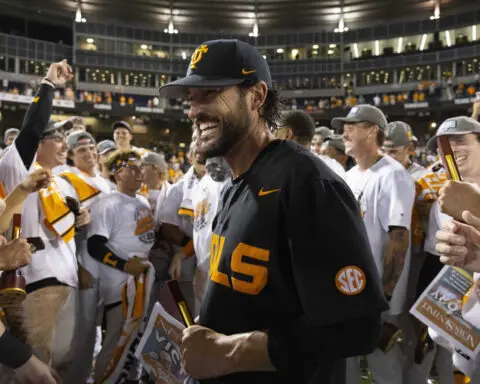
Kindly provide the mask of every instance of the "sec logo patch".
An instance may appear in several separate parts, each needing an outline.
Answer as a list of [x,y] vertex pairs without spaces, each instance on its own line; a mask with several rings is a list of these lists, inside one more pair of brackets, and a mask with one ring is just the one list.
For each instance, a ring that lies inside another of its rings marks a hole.
[[366,277],[363,271],[359,268],[355,266],[348,266],[343,268],[336,274],[335,281],[336,286],[339,291],[344,294],[350,296],[360,294],[364,289],[366,285]]

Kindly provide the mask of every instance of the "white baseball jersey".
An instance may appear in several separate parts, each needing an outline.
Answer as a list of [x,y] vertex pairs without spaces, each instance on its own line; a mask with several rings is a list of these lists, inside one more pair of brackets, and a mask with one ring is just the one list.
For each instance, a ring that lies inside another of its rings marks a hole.
[[[88,237],[96,235],[102,236],[108,239],[107,246],[115,255],[125,260],[135,257],[147,258],[155,240],[155,236],[153,228],[153,218],[147,199],[139,195],[132,197],[116,191],[102,197],[91,206],[91,223],[88,229]],[[99,277],[102,281],[101,288],[101,295],[106,305],[121,301],[121,288],[128,278],[128,274],[104,264],[99,264]]]
[[193,198],[194,215],[193,230],[194,248],[197,261],[197,268],[204,273],[208,274],[210,261],[210,246],[212,234],[212,226],[213,220],[216,214],[221,191],[226,182],[216,182],[206,173],[196,186],[194,191]]
[[412,163],[408,169],[407,170],[408,172],[416,182],[418,180],[421,178],[429,172],[426,168],[416,163]]
[[7,196],[14,188],[24,180],[27,178],[28,172],[17,149],[15,142],[5,149],[0,160],[0,180]]
[[324,155],[318,155],[318,156],[321,160],[325,162],[325,164],[331,168],[334,172],[344,180],[346,176],[346,172],[342,165],[337,161],[334,159]]
[[[72,287],[76,287],[78,283],[78,273],[75,240],[73,239],[67,243],[60,237],[44,226],[45,216],[38,192],[28,195],[24,203],[22,214],[22,233],[23,237],[41,237],[45,244],[45,249],[37,252],[32,256],[30,264],[22,268],[27,284],[29,284],[49,278],[55,278],[59,281]],[[54,180],[59,190],[64,197],[68,196],[78,199],[76,192],[70,184],[61,178],[55,177]]]
[[[359,204],[376,265],[380,275],[383,273],[384,249],[389,239],[389,227],[404,227],[410,231],[412,212],[415,196],[415,190],[414,183],[410,175],[402,165],[390,157],[385,155],[366,171],[361,171],[357,165],[346,173],[346,180]],[[403,271],[393,293],[390,303],[390,315],[396,315],[402,313],[408,281],[408,275],[410,260],[410,250],[408,250]]]

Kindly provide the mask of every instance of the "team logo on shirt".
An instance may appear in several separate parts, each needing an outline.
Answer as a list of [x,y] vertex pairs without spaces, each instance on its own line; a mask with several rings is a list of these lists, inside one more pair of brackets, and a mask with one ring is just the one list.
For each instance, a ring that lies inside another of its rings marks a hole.
[[211,204],[208,200],[207,196],[209,192],[205,189],[200,192],[203,197],[196,205],[194,208],[194,224],[193,222],[194,230],[198,232],[204,228],[205,228],[208,222],[207,216],[211,208]]
[[135,211],[136,228],[134,234],[138,236],[139,240],[147,244],[154,242],[155,238],[153,227],[153,218],[150,209],[144,207],[140,207]]
[[343,268],[336,274],[335,281],[336,286],[339,291],[344,294],[350,296],[356,295],[361,293],[364,289],[366,285],[366,277],[363,271],[359,268],[355,266],[348,266]]

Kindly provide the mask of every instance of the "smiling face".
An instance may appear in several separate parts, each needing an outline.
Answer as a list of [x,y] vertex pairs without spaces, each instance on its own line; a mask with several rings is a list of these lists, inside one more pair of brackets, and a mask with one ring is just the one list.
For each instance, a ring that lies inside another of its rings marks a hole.
[[67,154],[67,143],[65,137],[55,136],[54,137],[48,138],[43,139],[39,144],[37,155],[38,158],[41,158],[44,163],[42,166],[52,168],[62,165],[66,164]]
[[247,101],[250,96],[248,90],[242,91],[237,87],[230,87],[217,89],[193,88],[189,90],[189,98],[191,105],[189,113],[189,118],[193,121],[197,139],[195,148],[198,153],[203,155],[207,158],[219,156],[223,156],[232,150],[237,143],[244,140],[249,135],[249,129],[252,124],[252,113],[247,105]]
[[118,148],[123,149],[125,149],[129,148],[133,137],[129,130],[127,128],[117,127],[114,132],[114,140]]
[[87,172],[96,167],[98,160],[98,155],[97,150],[95,144],[91,143],[91,140],[87,139],[80,139],[77,147],[71,150],[71,154],[70,157],[76,167],[81,170]]
[[409,160],[410,152],[410,147],[408,146],[401,146],[392,148],[388,146],[384,146],[383,148],[383,152],[393,158],[399,162],[404,165],[408,164]]
[[375,137],[377,130],[376,126],[369,123],[361,122],[356,123],[345,123],[343,127],[343,139],[345,146],[345,153],[350,156],[354,157],[361,154],[364,150],[371,140],[375,140]]
[[144,179],[143,176],[142,165],[139,159],[131,164],[121,167],[115,174],[115,178],[120,191],[128,191],[134,193],[141,188]]
[[480,143],[478,140],[478,135],[473,133],[462,135],[448,135],[449,139],[460,174],[466,181],[480,178]]

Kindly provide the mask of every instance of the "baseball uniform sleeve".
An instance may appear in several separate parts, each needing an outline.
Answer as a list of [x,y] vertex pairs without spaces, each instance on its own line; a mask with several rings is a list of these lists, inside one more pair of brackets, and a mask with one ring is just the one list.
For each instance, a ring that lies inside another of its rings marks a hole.
[[[290,365],[301,356],[311,356],[313,360],[325,355],[321,350],[328,350],[332,358],[345,353],[349,356],[369,351],[360,351],[357,344],[343,339],[342,327],[338,328],[339,324],[354,324],[356,334],[368,333],[374,340],[370,342],[361,341],[366,349],[373,348],[377,326],[367,327],[362,325],[366,319],[379,319],[382,311],[388,309],[383,295],[379,276],[374,263],[367,236],[358,205],[346,184],[338,180],[326,180],[313,176],[308,178],[301,184],[296,183],[288,190],[285,217],[293,278],[302,310],[298,317],[269,330],[269,354],[277,370],[282,363]],[[334,347],[332,332],[337,344],[342,345],[342,351]],[[304,366],[306,362],[297,362]],[[331,348],[335,349],[334,356]]]
[[180,227],[180,217],[178,211],[181,204],[183,192],[183,182],[178,182],[171,187],[168,192],[164,203],[158,215],[158,220],[163,223],[175,225]]
[[378,205],[380,222],[384,231],[388,232],[390,227],[402,227],[410,230],[413,206],[415,199],[415,184],[411,176],[405,170],[396,170],[385,176],[381,187]]
[[111,237],[113,229],[113,223],[117,223],[116,218],[114,206],[104,199],[101,199],[94,203],[91,207],[90,213],[91,221],[88,227],[88,233],[87,237],[91,237],[97,235],[104,237],[108,239]]

